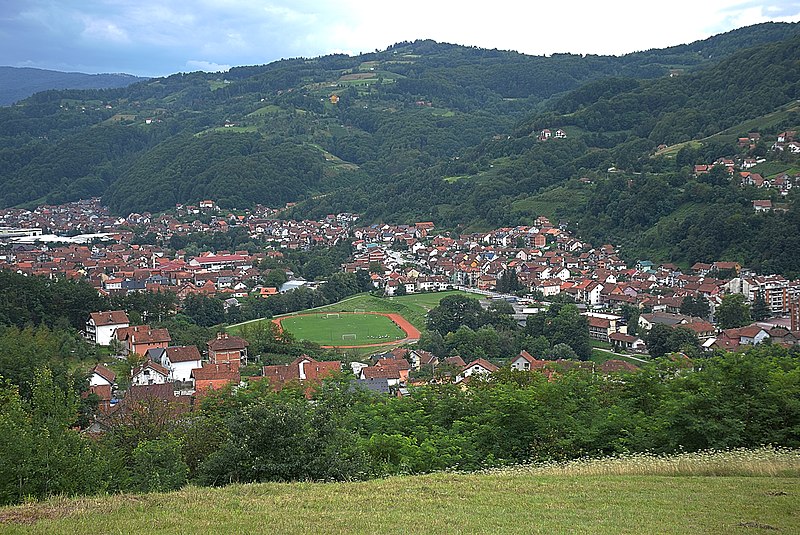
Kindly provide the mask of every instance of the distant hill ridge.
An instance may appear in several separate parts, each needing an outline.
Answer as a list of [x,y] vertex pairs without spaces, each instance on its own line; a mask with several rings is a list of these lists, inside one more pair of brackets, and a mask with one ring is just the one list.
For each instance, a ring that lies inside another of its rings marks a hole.
[[49,90],[76,89],[103,89],[127,87],[133,83],[148,79],[128,74],[118,73],[89,74],[77,72],[63,72],[36,68],[0,66],[0,105],[7,106],[24,99],[38,92]]
[[[800,97],[800,23],[767,23],[739,29],[686,45],[615,56],[556,54],[546,57],[421,40],[401,43],[373,53],[286,59],[263,65],[236,67],[225,73],[181,73],[116,89],[45,91],[0,111],[0,207],[52,204],[101,195],[114,213],[156,212],[210,198],[227,210],[261,204],[274,207],[297,203],[287,216],[313,218],[344,211],[360,213],[365,221],[396,223],[433,220],[438,228],[478,230],[523,224],[543,214],[578,225],[583,240],[620,243],[654,260],[720,259],[730,252],[750,265],[789,275],[800,267],[800,249],[784,238],[771,252],[753,244],[765,243],[749,197],[763,194],[692,178],[690,166],[736,155],[736,143],[707,142],[672,159],[651,157],[660,146],[686,144],[732,129],[731,141],[744,134],[735,125],[768,126],[757,119],[786,110],[761,133],[800,129],[800,117],[789,104]],[[794,216],[799,209],[772,215],[784,236],[800,236]],[[729,233],[719,214],[734,214],[747,224]],[[539,139],[544,131],[564,133],[549,143]],[[746,251],[741,250],[744,232],[750,232]]]

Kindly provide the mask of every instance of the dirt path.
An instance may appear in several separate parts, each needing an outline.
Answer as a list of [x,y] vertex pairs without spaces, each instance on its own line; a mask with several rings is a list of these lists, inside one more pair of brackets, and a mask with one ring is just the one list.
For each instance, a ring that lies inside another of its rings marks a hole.
[[[399,314],[395,313],[363,312],[338,312],[338,314],[368,314],[379,315],[387,317],[399,327],[407,335],[403,339],[378,343],[355,345],[335,345],[337,346],[325,345],[320,347],[327,349],[352,349],[368,347],[382,347],[398,345],[417,342],[421,334],[419,330]],[[298,314],[295,315],[272,319],[272,322],[282,329],[281,321],[289,317],[297,317],[315,315],[319,314]]]

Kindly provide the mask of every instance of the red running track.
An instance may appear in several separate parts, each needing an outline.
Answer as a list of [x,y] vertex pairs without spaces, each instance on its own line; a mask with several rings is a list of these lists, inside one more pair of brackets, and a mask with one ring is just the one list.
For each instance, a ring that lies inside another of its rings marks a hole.
[[[387,317],[403,330],[406,335],[404,339],[379,343],[354,345],[320,346],[323,348],[333,348],[350,349],[368,347],[380,347],[398,345],[408,343],[417,342],[421,334],[419,330],[399,314],[393,313],[365,312],[358,312],[357,314],[368,314],[381,315]],[[272,320],[278,327],[282,329],[281,321],[287,317],[294,317],[315,315],[319,314],[298,314],[300,315],[287,316],[280,318],[276,318]],[[355,312],[337,312],[341,314],[356,314]]]

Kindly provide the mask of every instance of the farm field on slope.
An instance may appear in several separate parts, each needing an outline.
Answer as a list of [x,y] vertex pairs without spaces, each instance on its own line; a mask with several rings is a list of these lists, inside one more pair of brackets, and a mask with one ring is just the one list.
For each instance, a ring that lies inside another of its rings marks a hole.
[[[283,483],[236,485],[218,489],[190,487],[175,493],[63,499],[0,509],[0,532],[64,534],[109,532],[120,533],[156,532],[161,533],[376,533],[400,530],[407,533],[672,533],[743,533],[773,531],[796,533],[800,503],[800,479],[771,477],[558,476],[513,471],[487,474],[455,474],[443,473],[347,483]],[[375,500],[375,496],[392,496],[391,501]]]

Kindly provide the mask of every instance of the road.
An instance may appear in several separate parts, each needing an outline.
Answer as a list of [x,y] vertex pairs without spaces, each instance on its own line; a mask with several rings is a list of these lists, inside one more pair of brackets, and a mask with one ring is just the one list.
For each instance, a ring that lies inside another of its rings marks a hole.
[[648,363],[651,361],[646,360],[633,356],[629,354],[624,354],[616,353],[611,350],[604,349],[595,347],[592,349],[619,357],[623,357],[643,363]]

